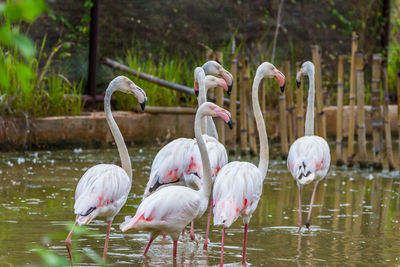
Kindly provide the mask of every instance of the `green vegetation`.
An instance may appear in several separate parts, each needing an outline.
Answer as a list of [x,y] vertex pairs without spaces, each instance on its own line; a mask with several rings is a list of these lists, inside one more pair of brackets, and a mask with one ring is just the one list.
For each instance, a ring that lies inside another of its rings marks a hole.
[[[82,261],[84,257],[88,257],[97,265],[108,266],[103,264],[102,257],[96,253],[93,249],[86,247],[82,249],[84,253],[80,253],[76,251],[79,244],[79,240],[84,236],[92,236],[99,235],[96,231],[90,230],[85,226],[81,226],[79,227],[75,227],[73,234],[73,241],[71,244],[72,255],[74,264],[75,263],[83,262]],[[61,256],[39,245],[31,246],[32,251],[33,251],[41,258],[42,262],[41,266],[69,266],[69,259]],[[53,233],[45,237],[50,243],[53,239],[58,242],[62,242],[66,237],[66,233]],[[71,223],[68,228],[68,231],[70,231],[72,227],[73,223]]]
[[[31,23],[44,11],[46,7],[43,0],[23,0],[19,1],[8,1],[0,5],[0,19],[3,23],[0,29],[0,42],[2,45],[0,48],[0,114],[17,116],[19,115],[40,116],[78,114],[82,111],[81,95],[83,83],[70,82],[67,78],[53,70],[49,70],[50,65],[55,54],[62,48],[69,44],[60,44],[53,48],[51,53],[47,56],[43,51],[46,43],[46,38],[45,36],[38,52],[35,46],[29,38],[20,33],[23,25]],[[39,68],[40,64],[44,67]]]
[[[137,52],[127,51],[126,64],[132,68],[155,76],[169,81],[175,83],[193,87],[194,81],[194,77],[193,70],[202,64],[201,62],[194,63],[195,60],[179,59],[178,56],[172,57],[164,56],[157,60],[150,58],[146,60],[143,60],[144,56]],[[159,106],[193,106],[196,102],[196,97],[185,94],[180,94],[176,91],[161,87],[155,84],[137,78],[131,75],[126,75],[130,78],[138,85],[145,90],[148,98],[148,105]],[[125,94],[116,94],[116,108],[119,109],[129,110],[136,103],[134,98],[130,97]]]

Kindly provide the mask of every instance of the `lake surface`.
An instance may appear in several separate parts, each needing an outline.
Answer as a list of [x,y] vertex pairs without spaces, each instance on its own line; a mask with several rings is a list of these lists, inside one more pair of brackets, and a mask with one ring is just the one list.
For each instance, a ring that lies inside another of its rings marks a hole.
[[[248,264],[254,266],[333,265],[400,265],[400,175],[393,172],[375,172],[371,170],[331,166],[328,176],[319,184],[311,221],[311,230],[303,229],[302,234],[298,232],[298,208],[297,187],[283,160],[271,160],[267,177],[264,182],[263,196],[249,225],[247,259]],[[67,228],[74,220],[73,208],[75,188],[79,179],[87,168],[100,163],[119,163],[116,149],[78,149],[68,150],[4,153],[0,153],[0,266],[43,265],[42,259],[37,255],[42,247],[55,254],[66,258],[65,239],[68,232]],[[148,240],[148,233],[133,230],[123,233],[118,228],[126,215],[133,215],[138,207],[150,170],[151,162],[159,148],[149,147],[129,149],[133,165],[133,186],[127,203],[116,217],[111,231],[108,258],[109,266],[129,265],[134,266],[214,266],[219,264],[220,256],[221,227],[211,227],[209,250],[204,251],[202,245],[205,232],[206,216],[194,223],[197,242],[191,241],[187,234],[178,242],[178,255],[176,261],[172,261],[172,242],[169,237],[164,241],[159,236],[151,247],[146,258],[141,256]],[[102,255],[107,223],[101,218],[96,218],[87,228],[95,232],[73,236],[73,254],[79,257],[77,266],[96,265],[89,254],[91,248],[96,254]],[[243,225],[240,217],[232,227],[226,230],[224,263],[228,266],[239,266],[241,261]],[[307,185],[303,192],[303,224],[306,218],[313,185]],[[257,158],[247,159],[257,162]]]

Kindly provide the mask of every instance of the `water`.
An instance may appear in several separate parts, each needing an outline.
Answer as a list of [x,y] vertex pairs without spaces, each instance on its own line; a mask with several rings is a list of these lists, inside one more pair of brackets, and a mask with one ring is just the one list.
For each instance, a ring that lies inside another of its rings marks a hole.
[[[310,231],[304,229],[300,235],[297,230],[298,216],[297,187],[283,161],[271,160],[262,198],[249,226],[247,260],[248,264],[255,266],[330,265],[400,265],[400,192],[398,174],[394,173],[331,167],[326,179],[319,184],[315,201]],[[63,257],[67,256],[64,240],[67,234],[67,227],[73,220],[74,190],[79,179],[86,169],[98,163],[118,163],[116,149],[89,150],[80,148],[72,150],[44,151],[21,153],[1,153],[0,158],[0,264],[19,266],[34,264],[41,265],[42,261],[35,251],[40,246]],[[172,261],[172,243],[169,237],[164,242],[160,236],[150,248],[147,258],[142,258],[141,254],[148,240],[148,233],[131,230],[123,234],[118,228],[126,215],[133,215],[140,201],[157,148],[130,148],[134,175],[133,189],[126,204],[115,219],[111,232],[108,259],[111,266],[159,266],[163,265],[190,266],[214,266],[219,264],[221,229],[213,226],[210,236],[211,242],[208,251],[203,251],[202,244],[205,232],[206,216],[195,222],[196,242],[190,241],[187,234],[179,241],[177,262]],[[73,238],[74,254],[81,255],[88,247],[102,255],[106,226],[106,222],[101,218],[97,218],[87,227],[96,233]],[[243,225],[240,218],[226,233],[224,262],[230,266],[240,265],[242,248]],[[310,185],[305,187],[303,194],[303,224],[306,217],[312,189]],[[93,260],[86,255],[81,258],[78,265],[94,265]]]

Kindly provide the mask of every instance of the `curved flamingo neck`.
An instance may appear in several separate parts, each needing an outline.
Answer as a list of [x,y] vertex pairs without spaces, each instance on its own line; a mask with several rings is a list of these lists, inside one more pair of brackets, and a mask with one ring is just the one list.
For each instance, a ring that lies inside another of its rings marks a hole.
[[265,177],[268,169],[269,153],[268,138],[264,121],[259,103],[258,94],[259,85],[262,79],[263,79],[263,75],[257,71],[256,75],[254,79],[252,90],[252,96],[253,110],[259,135],[260,145],[260,157],[258,169],[261,171],[263,179]]
[[[199,86],[199,92],[198,101],[199,107],[204,103],[207,101],[206,95],[207,93],[205,86],[205,73],[203,69],[199,67],[195,69],[195,78],[198,82]],[[202,118],[200,122],[201,129],[203,133],[207,133],[207,122],[206,118]]]
[[119,154],[121,161],[121,165],[131,180],[132,180],[132,170],[131,163],[127,148],[122,135],[112,115],[111,106],[111,96],[117,89],[114,83],[111,83],[107,89],[104,99],[104,108],[106,119],[110,129],[115,141]]
[[306,114],[305,129],[305,134],[306,136],[310,136],[314,135],[314,110],[315,90],[315,86],[314,69],[312,68],[307,68],[306,71],[309,78],[309,84],[308,101]]
[[195,119],[195,135],[200,153],[203,167],[203,184],[200,189],[199,192],[205,196],[208,199],[210,195],[212,182],[211,175],[212,175],[211,166],[206,146],[205,142],[202,136],[202,130],[200,124],[200,120],[201,120],[205,117],[204,112],[205,107],[204,105],[198,108]]

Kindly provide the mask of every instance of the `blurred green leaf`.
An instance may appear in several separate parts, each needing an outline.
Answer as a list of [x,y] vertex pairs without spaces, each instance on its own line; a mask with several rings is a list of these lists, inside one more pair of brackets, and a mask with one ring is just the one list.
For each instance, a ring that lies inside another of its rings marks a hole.
[[26,88],[29,88],[30,82],[33,77],[33,74],[31,70],[27,65],[20,63],[19,62],[16,66],[17,73],[18,77],[18,81],[20,82],[21,86],[24,91],[28,89]]
[[8,74],[7,69],[4,62],[0,62],[0,86],[5,87],[9,87],[10,85],[10,80]]
[[4,14],[9,22],[21,21],[25,21],[29,23],[33,22],[45,9],[46,7],[44,0],[22,0],[20,1],[11,1],[7,3],[4,12]]
[[68,260],[63,257],[59,256],[58,255],[47,250],[39,246],[35,246],[34,248],[34,252],[40,256],[45,266],[65,266],[69,265],[69,264]]

